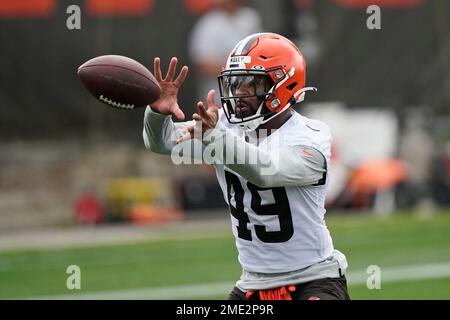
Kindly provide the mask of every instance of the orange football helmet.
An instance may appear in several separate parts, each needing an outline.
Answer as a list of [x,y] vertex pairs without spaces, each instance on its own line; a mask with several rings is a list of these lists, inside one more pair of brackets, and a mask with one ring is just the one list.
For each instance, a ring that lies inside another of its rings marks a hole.
[[[293,42],[282,36],[274,33],[258,33],[249,36],[239,41],[229,55],[226,64],[218,78],[219,82],[220,95],[225,115],[230,123],[239,125],[246,130],[253,130],[282,112],[287,110],[296,103],[303,101],[306,91],[318,89],[305,86],[306,65],[302,54]],[[236,102],[240,99],[256,96],[260,102],[257,111],[253,114],[245,117],[236,113]],[[253,95],[236,95],[237,89],[243,85],[253,85],[255,89]]]

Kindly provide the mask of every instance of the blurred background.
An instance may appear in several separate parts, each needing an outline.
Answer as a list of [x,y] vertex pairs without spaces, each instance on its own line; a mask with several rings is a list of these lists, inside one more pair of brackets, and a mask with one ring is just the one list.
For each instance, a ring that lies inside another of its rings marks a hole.
[[[332,181],[327,200],[327,218],[336,247],[346,253],[350,263],[350,293],[356,299],[450,299],[450,51],[450,4],[445,0],[172,0],[86,0],[77,2],[62,0],[0,0],[0,298],[83,296],[97,298],[224,298],[240,274],[226,207],[212,168],[205,165],[174,166],[168,157],[157,155],[145,149],[142,138],[143,109],[128,112],[107,107],[90,96],[77,77],[77,67],[89,59],[103,54],[118,54],[133,58],[152,69],[154,56],[161,57],[164,70],[173,55],[190,67],[190,73],[180,93],[180,104],[187,115],[191,114],[198,99],[204,99],[206,89],[216,86],[216,77],[227,54],[238,40],[251,33],[265,31],[283,34],[298,45],[307,62],[307,85],[319,88],[296,110],[304,115],[325,121],[333,131]],[[65,287],[66,266],[77,263],[85,275],[81,292],[71,292]],[[378,264],[386,273],[386,283],[381,290],[370,290],[365,286],[366,267]],[[365,11],[374,4],[380,7],[380,24],[373,30],[373,11]],[[79,28],[74,28],[74,11],[67,9],[74,4],[80,8]]]

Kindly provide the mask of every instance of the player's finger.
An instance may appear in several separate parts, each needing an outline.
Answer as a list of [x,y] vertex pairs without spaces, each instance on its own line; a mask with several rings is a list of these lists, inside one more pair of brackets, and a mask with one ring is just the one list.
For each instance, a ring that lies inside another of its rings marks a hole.
[[219,108],[216,103],[215,100],[215,90],[210,90],[207,95],[207,104],[208,110],[210,110],[216,113]]
[[180,73],[176,79],[175,78],[174,84],[176,87],[180,87],[186,78],[189,70],[187,66],[183,66],[183,67],[180,72]]
[[197,113],[195,113],[192,115],[192,119],[196,121],[202,121],[202,120],[201,116]]
[[191,136],[189,132],[186,133],[186,134],[176,140],[176,144],[179,144],[187,140],[191,139]]
[[177,63],[177,59],[176,57],[172,57],[170,62],[168,70],[165,78],[163,79],[166,81],[172,81],[175,75]]
[[207,120],[209,119],[209,115],[207,114],[206,109],[202,101],[199,101],[197,104],[198,114],[200,115],[201,119],[206,121]]
[[195,125],[191,125],[186,128],[186,133],[181,137],[176,140],[177,145],[178,144],[191,139],[194,137],[194,131]]
[[185,118],[185,116],[183,112],[179,107],[176,107],[172,109],[171,112],[178,120],[184,120]]
[[160,64],[160,58],[158,57],[157,56],[154,60],[154,75],[156,79],[158,82],[162,81],[161,71]]
[[177,144],[178,144],[186,140],[187,140],[190,135],[189,131],[187,130],[185,130],[185,132],[181,137],[177,138],[176,143]]

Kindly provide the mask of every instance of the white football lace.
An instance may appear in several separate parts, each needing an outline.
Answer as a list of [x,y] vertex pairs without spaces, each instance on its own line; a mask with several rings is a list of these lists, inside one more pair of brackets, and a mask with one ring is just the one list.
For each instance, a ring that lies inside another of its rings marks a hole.
[[134,109],[135,106],[132,104],[125,104],[119,103],[107,98],[102,95],[100,95],[99,99],[107,104],[112,106],[114,107],[126,109]]

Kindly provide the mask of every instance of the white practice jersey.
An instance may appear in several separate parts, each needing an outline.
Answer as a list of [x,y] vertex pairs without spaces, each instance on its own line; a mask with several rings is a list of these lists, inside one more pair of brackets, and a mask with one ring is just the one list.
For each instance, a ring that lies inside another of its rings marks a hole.
[[[333,254],[333,244],[324,220],[325,211],[324,206],[329,177],[329,169],[331,138],[330,130],[323,122],[312,120],[293,112],[292,117],[277,130],[267,137],[253,144],[245,136],[244,132],[238,126],[229,124],[221,111],[217,129],[236,143],[238,158],[240,151],[258,155],[260,162],[266,165],[268,170],[264,171],[265,166],[258,164],[229,164],[223,159],[214,163],[218,180],[225,200],[230,207],[232,229],[239,255],[239,261],[244,271],[252,273],[277,274],[304,269],[327,259]],[[147,108],[144,124],[144,140],[147,147],[157,152],[169,154],[171,149],[175,146],[174,138],[183,135],[182,129],[192,122],[173,123],[170,117],[158,114]],[[217,142],[204,143],[209,147]]]
[[[325,210],[324,205],[328,181],[328,173],[318,181],[305,186],[302,180],[296,186],[293,180],[289,186],[282,186],[261,188],[250,182],[225,165],[216,165],[216,172],[225,200],[230,207],[232,228],[239,254],[239,260],[242,266],[246,271],[263,273],[279,273],[302,269],[324,260],[331,255],[333,248],[331,237],[324,221]],[[302,158],[301,154],[308,147],[318,150],[325,158],[327,165],[330,159],[331,134],[329,129],[324,123],[306,118],[294,112],[292,117],[277,131],[260,142],[258,147],[269,152],[275,156],[284,157],[283,150],[293,147]],[[241,131],[236,125],[230,125],[223,116],[223,124],[231,130]]]

